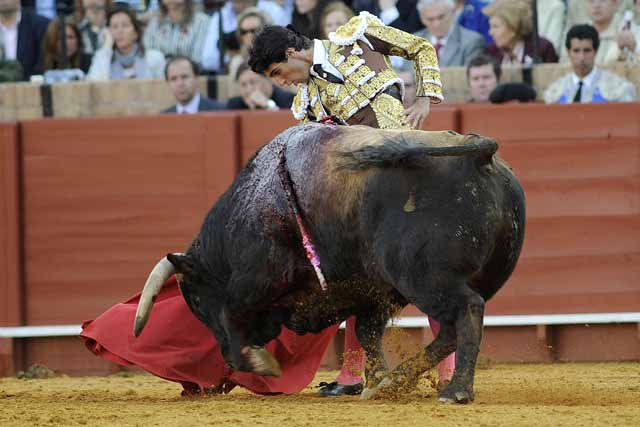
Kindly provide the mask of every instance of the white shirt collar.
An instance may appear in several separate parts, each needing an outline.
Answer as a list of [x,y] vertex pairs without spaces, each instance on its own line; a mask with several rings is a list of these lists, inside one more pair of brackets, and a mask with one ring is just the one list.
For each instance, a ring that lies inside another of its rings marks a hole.
[[176,110],[178,114],[186,113],[187,114],[193,114],[197,113],[200,101],[200,94],[199,92],[194,95],[194,97],[184,106],[178,102],[177,105]]
[[591,87],[596,73],[597,67],[594,66],[592,70],[588,75],[581,79],[574,73],[572,73],[572,79],[574,86],[578,85],[579,81],[583,81],[583,87]]
[[344,78],[340,71],[331,64],[328,59],[328,54],[322,40],[314,39],[313,63],[310,69],[310,74],[316,77],[320,77],[314,69],[314,65],[320,65],[323,70],[332,74],[342,80],[344,80]]
[[430,35],[430,40],[431,44],[435,46],[438,41],[443,48],[446,45],[447,41],[451,34],[455,24],[453,22],[450,28],[443,38],[439,39],[435,36],[434,35]]

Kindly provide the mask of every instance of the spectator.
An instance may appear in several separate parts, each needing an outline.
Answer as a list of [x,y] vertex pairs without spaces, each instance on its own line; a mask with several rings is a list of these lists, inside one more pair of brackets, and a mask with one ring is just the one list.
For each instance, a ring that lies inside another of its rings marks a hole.
[[417,0],[352,0],[352,9],[358,14],[362,11],[367,11],[372,14],[377,16],[387,25],[397,28],[406,32],[413,33],[424,28],[416,11]]
[[60,44],[60,19],[55,17],[49,24],[44,37],[43,46],[44,55],[43,60],[43,65],[44,71],[69,68],[82,70],[86,74],[91,63],[91,56],[84,52],[82,38],[78,29],[72,22],[65,22],[65,33],[67,61],[66,65],[59,63],[63,53]]
[[198,65],[188,57],[184,56],[176,56],[170,58],[167,62],[165,70],[165,77],[171,92],[177,102],[175,105],[163,111],[165,113],[194,114],[199,112],[221,110],[225,109],[224,104],[201,95],[199,89],[200,83]]
[[[258,8],[270,22],[276,25],[286,26],[290,21],[290,17],[279,4],[266,0],[233,0],[226,3],[220,11],[212,14],[207,30],[202,59],[202,68],[208,72],[224,72],[226,61],[223,57],[221,62],[221,57],[226,55],[220,53],[220,32],[224,34],[223,41],[225,45],[235,37],[235,32],[237,28],[237,20],[240,14],[249,8]],[[222,31],[219,30],[222,23]]]
[[238,110],[277,110],[281,108],[290,108],[294,97],[293,93],[281,89],[274,85],[264,76],[253,72],[246,62],[239,66],[236,77],[240,90],[241,95],[230,99],[227,105],[227,109]]
[[[503,64],[532,64],[534,55],[533,48],[532,21],[532,15],[531,4],[529,0],[494,0],[491,4],[483,9],[483,13],[489,17],[490,27],[490,33],[494,40],[493,44],[486,49],[486,53],[494,57]],[[545,38],[539,36],[539,55],[541,62],[557,62],[558,58],[552,44]]]
[[320,18],[329,0],[294,0],[294,11],[291,23],[294,28],[301,34],[311,39],[320,39],[321,35]]
[[397,72],[399,78],[403,79],[404,87],[404,91],[403,104],[405,108],[408,108],[414,104],[416,100],[416,89],[415,78],[414,74],[412,70],[401,70]]
[[615,74],[599,68],[596,64],[597,53],[600,46],[599,32],[591,25],[585,24],[572,27],[567,34],[565,44],[573,72],[569,73],[550,85],[544,94],[545,102],[550,104],[585,103],[625,102],[636,100],[636,89],[629,81]]
[[320,19],[321,39],[328,39],[329,34],[342,25],[346,24],[354,15],[353,11],[350,8],[340,1],[333,1],[325,7]]
[[16,60],[21,64],[23,71],[23,79],[27,80],[34,74],[41,74],[43,70],[42,67],[42,43],[48,24],[48,19],[35,14],[29,10],[21,10],[20,0],[0,0],[0,35],[3,41],[3,49],[6,60]]
[[5,59],[4,54],[3,43],[0,43],[0,83],[10,82],[14,82],[19,81],[23,79],[23,71],[22,67],[18,61]]
[[79,0],[78,5],[82,10],[83,16],[78,25],[79,32],[80,31],[85,52],[92,55],[103,45],[107,31],[105,26],[106,22],[106,12],[111,6],[111,0]]
[[254,34],[263,26],[271,23],[259,9],[252,7],[243,11],[238,17],[238,22],[236,30],[236,35],[240,48],[238,54],[234,55],[229,63],[229,75],[236,76],[238,68],[242,63],[247,61],[248,57],[248,48],[250,47]]
[[539,35],[550,41],[553,45],[556,52],[561,52],[563,40],[563,32],[565,27],[566,7],[565,2],[561,0],[537,0],[537,18]]
[[501,76],[501,67],[495,58],[484,54],[481,54],[472,59],[467,66],[467,81],[470,92],[470,97],[468,102],[475,103],[484,103],[489,102],[490,95],[497,86]]
[[160,0],[159,7],[159,14],[151,18],[144,35],[144,43],[147,48],[160,50],[165,55],[178,55],[187,56],[196,62],[201,62],[203,53],[203,49],[210,18],[203,12],[195,11],[193,0]]
[[109,36],[103,47],[97,51],[93,58],[89,72],[88,78],[94,80],[116,80],[136,78],[145,79],[162,78],[165,65],[164,55],[160,51],[153,49],[146,49],[141,39],[142,33],[140,24],[131,8],[115,8],[107,14],[107,25],[109,32]]
[[[627,29],[621,15],[615,15],[619,5],[618,0],[586,0],[587,10],[590,19],[590,23],[598,31],[600,44],[595,61],[596,65],[602,65],[611,64],[621,60],[625,60],[628,55],[636,55],[640,52],[638,40],[640,40],[640,27],[631,22]],[[571,61],[568,57],[563,55],[563,62]]]
[[457,66],[463,66],[484,50],[484,39],[480,34],[463,28],[455,20],[454,11],[455,5],[453,0],[420,0],[417,7],[422,21],[426,28],[414,34],[429,40],[436,50],[440,67]]
[[490,3],[484,0],[456,0],[455,19],[462,27],[480,34],[484,37],[486,46],[493,43],[493,39],[489,33],[489,21],[487,16],[482,13],[482,9]]

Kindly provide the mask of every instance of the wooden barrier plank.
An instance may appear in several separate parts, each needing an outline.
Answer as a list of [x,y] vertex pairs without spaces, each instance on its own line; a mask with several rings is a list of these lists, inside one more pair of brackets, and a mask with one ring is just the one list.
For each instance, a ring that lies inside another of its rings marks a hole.
[[1,123],[0,128],[0,270],[2,274],[0,281],[0,326],[14,326],[21,325],[23,321],[22,304],[22,280],[21,273],[22,269],[21,260],[20,237],[19,170],[18,140],[16,123]]
[[238,112],[240,119],[240,130],[239,135],[241,158],[241,166],[243,167],[250,158],[264,145],[269,142],[277,135],[286,129],[298,123],[293,117],[291,111],[287,109],[275,112],[261,111],[252,111]]
[[230,113],[217,116],[193,115],[171,115],[114,119],[42,120],[25,123],[23,133],[25,255],[26,315],[28,324],[54,324],[75,323],[97,315],[114,303],[140,290],[151,267],[167,252],[184,250],[200,227],[202,219],[214,201],[235,177],[235,137],[236,117]]
[[509,104],[502,105],[477,105],[469,104],[460,106],[460,117],[461,133],[473,132],[503,140],[553,140],[587,138],[633,137],[640,135],[640,103],[559,105],[527,104]]
[[432,106],[431,111],[429,115],[423,124],[422,130],[434,131],[445,130],[452,130],[457,132],[459,129],[459,112],[458,107],[444,104],[440,104]]

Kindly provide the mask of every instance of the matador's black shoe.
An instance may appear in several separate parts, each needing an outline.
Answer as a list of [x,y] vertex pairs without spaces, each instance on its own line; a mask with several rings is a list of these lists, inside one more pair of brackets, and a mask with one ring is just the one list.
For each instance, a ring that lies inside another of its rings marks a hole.
[[347,385],[339,384],[336,382],[327,383],[322,381],[319,385],[320,389],[319,394],[323,397],[331,397],[345,395],[360,395],[363,389],[363,382],[352,385]]

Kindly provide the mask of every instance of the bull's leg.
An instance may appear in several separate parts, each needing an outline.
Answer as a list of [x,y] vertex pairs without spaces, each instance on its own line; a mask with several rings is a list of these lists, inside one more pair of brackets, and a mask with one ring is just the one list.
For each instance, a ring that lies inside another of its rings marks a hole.
[[451,383],[440,392],[438,399],[443,402],[467,403],[474,400],[473,388],[476,364],[483,332],[484,301],[482,297],[466,286],[461,289],[459,297],[461,298],[455,326],[457,333],[457,350],[455,371]]
[[372,310],[365,313],[358,314],[356,317],[356,335],[367,356],[367,361],[365,369],[366,387],[368,389],[376,386],[387,372],[387,367],[383,352],[383,337],[386,325],[389,318],[388,314],[383,310]]

